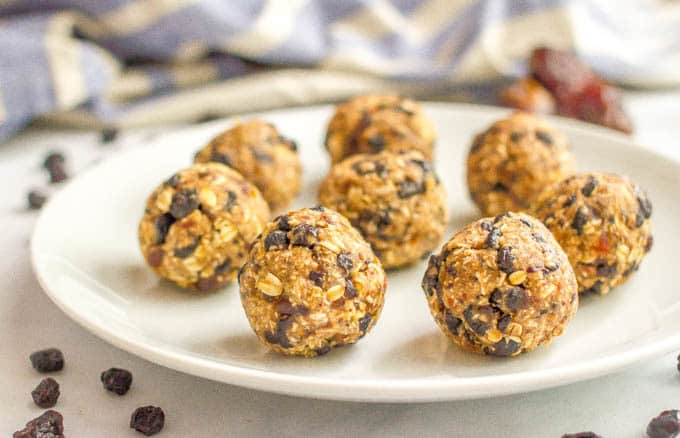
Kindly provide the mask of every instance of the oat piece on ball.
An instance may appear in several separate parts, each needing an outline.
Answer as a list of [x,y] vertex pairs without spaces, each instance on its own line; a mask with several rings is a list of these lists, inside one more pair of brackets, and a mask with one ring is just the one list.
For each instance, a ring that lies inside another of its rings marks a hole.
[[298,156],[296,143],[280,134],[273,124],[259,120],[252,120],[239,123],[215,137],[202,149],[198,152],[195,158],[195,163],[214,162],[219,162],[235,169],[259,189],[270,206],[274,210],[284,207],[289,204],[300,191],[302,167]]
[[467,182],[470,195],[484,216],[498,215],[508,211],[525,211],[533,200],[548,186],[573,173],[574,161],[566,137],[540,118],[527,113],[517,112],[507,118],[496,122],[486,130],[475,137],[467,158]]
[[383,305],[386,286],[386,277],[381,265],[368,244],[344,217],[334,211],[320,207],[289,212],[266,225],[261,237],[253,243],[248,259],[239,275],[239,281],[242,304],[250,324],[260,340],[271,349],[287,355],[315,356],[324,354],[334,347],[355,343],[373,327],[379,316]]
[[577,310],[578,300],[576,278],[565,254],[544,225],[533,217],[519,213],[507,213],[499,216],[481,219],[470,224],[459,231],[444,245],[440,254],[431,256],[422,284],[431,312],[442,331],[456,344],[469,351],[497,356],[514,356],[550,342],[553,337],[560,335]]
[[235,278],[239,269],[245,261],[249,244],[262,230],[269,217],[269,209],[260,192],[237,172],[218,162],[194,165],[175,174],[156,188],[147,200],[146,209],[138,230],[140,246],[147,263],[158,275],[183,287],[204,291],[217,289]]
[[409,264],[422,258],[438,247],[444,233],[448,217],[446,192],[429,162],[417,151],[397,152],[384,151],[376,154],[361,154],[350,157],[333,167],[319,188],[319,203],[337,211],[349,219],[371,245],[386,269],[395,268]]
[[627,178],[612,174],[598,173],[581,173],[568,178],[546,190],[533,206],[534,215],[543,221],[567,254],[575,272],[581,293],[588,292],[603,294],[626,281],[638,268],[643,258],[652,246],[651,221],[652,205],[645,192]]
[[394,151],[419,150],[427,160],[432,160],[435,137],[435,133],[433,125],[417,102],[397,95],[384,95],[372,94],[355,97],[339,105],[328,126],[325,143],[333,164],[349,156],[360,153],[372,153],[388,150]]

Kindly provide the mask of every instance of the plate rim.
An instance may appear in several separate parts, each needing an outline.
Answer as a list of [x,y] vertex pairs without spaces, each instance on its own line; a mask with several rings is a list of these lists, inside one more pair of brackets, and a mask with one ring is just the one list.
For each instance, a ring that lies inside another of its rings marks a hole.
[[[116,347],[156,364],[188,374],[238,386],[274,393],[320,399],[368,402],[426,402],[485,398],[536,391],[592,379],[620,371],[636,363],[680,348],[680,332],[647,345],[574,364],[535,371],[526,371],[488,376],[440,378],[390,378],[378,380],[340,380],[336,378],[307,376],[243,367],[165,348],[165,344],[141,339],[126,339],[92,318],[88,318],[60,297],[58,292],[48,284],[41,260],[40,239],[49,213],[59,201],[80,179],[96,172],[102,166],[121,161],[161,142],[168,135],[184,134],[196,129],[197,125],[189,125],[158,136],[147,144],[127,150],[82,171],[55,194],[40,212],[31,235],[30,254],[31,265],[42,289],[61,311],[91,333]],[[659,159],[668,160],[680,167],[680,161],[665,153],[642,146],[632,138],[607,128],[557,116],[546,116],[549,120],[589,135],[607,138],[630,150],[643,150]],[[500,117],[511,111],[506,108],[464,103],[421,101],[426,111],[430,108],[447,109]],[[328,111],[333,105],[324,104],[293,107],[250,113],[247,117],[267,117],[281,113],[316,111]],[[236,115],[200,125],[201,127],[218,126],[239,119]]]

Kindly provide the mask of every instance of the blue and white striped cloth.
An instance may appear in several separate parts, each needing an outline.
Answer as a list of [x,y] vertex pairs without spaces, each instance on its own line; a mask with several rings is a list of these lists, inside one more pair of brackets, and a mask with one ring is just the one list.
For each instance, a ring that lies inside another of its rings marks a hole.
[[538,44],[573,49],[609,80],[641,86],[680,84],[680,1],[669,0],[345,0],[0,0],[0,140],[7,137],[38,116],[53,122],[129,125],[187,120],[208,113],[225,114],[277,106],[335,100],[357,92],[386,89],[437,98],[464,90],[478,93],[481,85],[525,73],[525,57]]

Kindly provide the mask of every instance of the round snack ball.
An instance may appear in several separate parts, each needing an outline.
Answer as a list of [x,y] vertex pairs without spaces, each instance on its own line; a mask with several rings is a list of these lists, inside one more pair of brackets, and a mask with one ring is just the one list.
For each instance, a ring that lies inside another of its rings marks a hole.
[[337,106],[336,111],[328,125],[325,143],[333,164],[349,156],[360,153],[373,153],[385,150],[397,151],[418,150],[430,161],[433,157],[433,150],[435,139],[435,132],[433,124],[424,113],[421,106],[415,101],[396,95],[382,95],[373,94],[358,96]]
[[338,213],[321,207],[291,211],[266,225],[261,237],[254,241],[248,258],[239,275],[241,300],[250,325],[263,343],[275,351],[290,355],[313,356],[325,354],[334,347],[355,343],[371,329],[379,317],[384,301],[386,277],[380,263],[369,246],[347,220]]
[[296,143],[280,134],[273,124],[259,120],[252,120],[238,124],[215,137],[202,149],[195,155],[195,163],[214,162],[219,162],[235,169],[259,189],[272,210],[279,209],[288,205],[300,191],[302,167],[298,156]]
[[525,211],[533,200],[548,186],[573,173],[574,159],[570,151],[567,138],[539,117],[527,113],[517,112],[507,118],[496,122],[486,130],[475,137],[467,158],[467,181],[470,195],[484,216],[493,216],[509,211]]
[[397,152],[384,151],[380,153],[355,155],[335,165],[321,185],[319,191],[319,202],[323,205],[337,211],[347,218],[362,234],[370,244],[386,269],[399,267],[419,260],[438,247],[444,233],[448,217],[446,192],[428,161],[417,151]]
[[626,281],[629,276],[637,270],[644,256],[652,247],[651,221],[652,205],[644,191],[628,179],[617,175],[600,173],[582,173],[570,177],[547,189],[533,205],[534,215],[543,221],[567,254],[575,272],[581,293],[590,292],[604,295],[612,288]]
[[459,231],[444,245],[440,254],[431,256],[422,284],[431,312],[442,331],[455,343],[467,350],[497,356],[514,356],[550,342],[553,337],[560,335],[578,308],[578,297],[576,279],[566,255],[550,233],[539,220],[521,213],[506,213],[499,216],[481,219],[470,224]]
[[147,201],[145,213],[139,225],[139,240],[142,252],[148,264],[158,275],[183,287],[206,291],[216,289],[233,280],[246,258],[249,244],[262,230],[269,217],[269,209],[260,192],[237,172],[219,163],[205,163],[192,166],[175,174],[155,189]]

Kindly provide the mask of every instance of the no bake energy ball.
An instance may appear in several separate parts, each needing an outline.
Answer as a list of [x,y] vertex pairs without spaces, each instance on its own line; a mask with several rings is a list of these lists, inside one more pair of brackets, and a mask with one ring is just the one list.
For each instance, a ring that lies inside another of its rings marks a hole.
[[139,240],[142,252],[148,264],[158,275],[183,287],[205,291],[217,289],[235,278],[238,271],[246,259],[248,246],[262,230],[269,217],[269,209],[260,192],[237,172],[218,162],[194,165],[175,174],[155,189],[148,199],[145,212],[139,226]]
[[422,284],[431,312],[442,331],[455,343],[467,350],[497,356],[514,356],[550,342],[553,337],[561,335],[565,327],[577,310],[578,298],[576,279],[566,256],[551,234],[539,220],[521,213],[507,213],[496,217],[478,220],[461,229],[444,245],[440,254],[431,256]]
[[600,173],[581,173],[568,178],[548,189],[542,194],[533,207],[534,214],[545,223],[567,254],[576,274],[580,293],[589,292],[605,295],[612,288],[626,281],[638,268],[645,255],[652,247],[651,221],[652,205],[644,191],[628,179],[617,175]]
[[433,150],[435,139],[434,127],[417,102],[395,95],[372,95],[359,96],[339,105],[327,128],[325,144],[333,163],[337,163],[349,156],[360,153],[373,153],[385,150],[397,151],[410,150],[419,150],[427,160],[433,159]]
[[574,166],[574,159],[570,151],[566,137],[552,127],[542,119],[527,113],[518,112],[493,124],[486,130],[475,137],[467,158],[467,180],[470,196],[485,216],[497,215],[509,211],[525,211],[546,186],[553,184],[572,173]]
[[448,217],[446,192],[428,161],[417,151],[396,153],[386,151],[376,154],[361,154],[350,157],[333,167],[319,188],[319,203],[337,211],[348,218],[370,244],[385,268],[396,268],[413,262],[427,255],[438,246],[444,233]]
[[261,236],[253,243],[248,259],[239,275],[241,300],[250,325],[263,343],[275,351],[290,355],[313,356],[325,354],[332,348],[357,342],[374,326],[382,310],[386,285],[386,277],[380,263],[369,246],[347,220],[338,213],[321,207],[290,212],[277,218],[266,226]]
[[209,144],[199,151],[195,158],[195,163],[218,162],[234,168],[259,189],[270,206],[274,210],[284,207],[290,203],[300,190],[302,168],[297,152],[297,147],[295,142],[281,135],[272,124],[259,120],[251,120],[236,125],[212,139]]

